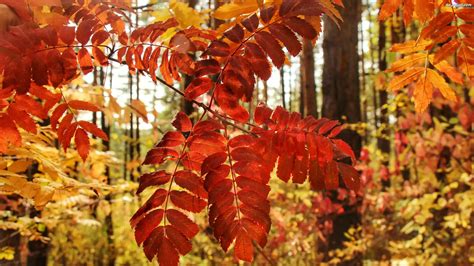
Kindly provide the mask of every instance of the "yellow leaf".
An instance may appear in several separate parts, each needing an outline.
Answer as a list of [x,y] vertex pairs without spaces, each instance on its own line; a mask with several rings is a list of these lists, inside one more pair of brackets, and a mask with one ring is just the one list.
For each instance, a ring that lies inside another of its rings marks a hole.
[[433,87],[431,83],[427,81],[426,75],[422,75],[416,84],[413,96],[414,98],[415,104],[415,108],[418,113],[420,113],[424,112],[429,105],[432,99]]
[[254,0],[242,0],[240,1],[234,1],[231,3],[225,4],[219,7],[214,13],[214,17],[218,19],[224,20],[234,18],[244,14],[251,13],[257,10],[258,10],[259,6],[258,1]]
[[161,8],[152,12],[152,15],[155,19],[155,21],[165,21],[168,19],[172,18],[173,16],[169,9],[165,8]]
[[400,89],[404,87],[418,78],[420,74],[424,71],[424,67],[417,67],[408,70],[402,74],[393,78],[388,85],[388,90],[394,91],[398,91]]
[[132,111],[141,118],[147,123],[148,123],[147,112],[145,104],[142,101],[134,99],[131,103],[130,106]]
[[202,16],[196,10],[192,8],[187,4],[182,2],[178,2],[177,0],[170,0],[169,5],[172,12],[182,28],[186,28],[191,26],[198,27],[204,22]]
[[441,76],[435,71],[431,69],[428,69],[427,75],[427,79],[432,83],[434,87],[439,89],[442,95],[447,99],[453,101],[457,101],[456,94],[449,86],[446,82],[444,78]]
[[397,62],[392,63],[391,67],[386,71],[388,72],[397,72],[405,70],[418,64],[425,61],[427,56],[426,54],[421,53],[417,53],[415,54],[409,55],[396,61]]

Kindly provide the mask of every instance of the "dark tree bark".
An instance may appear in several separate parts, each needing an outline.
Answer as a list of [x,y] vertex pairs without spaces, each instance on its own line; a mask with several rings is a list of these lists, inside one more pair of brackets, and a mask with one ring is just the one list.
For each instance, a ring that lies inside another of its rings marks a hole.
[[[324,56],[323,79],[323,95],[322,116],[332,119],[344,120],[349,123],[356,123],[361,121],[360,91],[359,72],[358,41],[358,29],[361,13],[361,0],[343,0],[345,8],[338,8],[343,18],[343,25],[339,28],[329,17],[324,17],[324,39],[323,46]],[[329,250],[343,248],[343,242],[347,239],[344,235],[349,228],[359,225],[361,220],[360,214],[357,211],[357,206],[352,206],[344,205],[345,212],[333,218],[333,232],[328,238],[328,246]],[[362,137],[355,132],[346,130],[340,135],[353,149],[356,155],[359,156],[362,143]],[[362,261],[360,256],[356,256],[353,260],[342,263],[340,265],[361,265]],[[331,192],[328,196],[337,203],[337,195]],[[327,253],[325,259],[329,259]]]
[[[190,115],[195,111],[194,109],[193,102],[191,101],[189,101],[184,98],[182,98],[182,105],[181,107],[182,111],[188,115]],[[184,80],[184,85],[183,83],[184,89],[188,87],[188,86],[192,81],[192,77],[185,75]],[[187,0],[188,5],[192,8],[194,9],[196,5],[197,0]]]
[[301,57],[301,83],[302,91],[301,104],[304,106],[299,110],[304,110],[302,114],[306,116],[311,115],[318,118],[318,108],[316,96],[315,71],[315,63],[314,59],[313,46],[311,41],[305,39],[303,42],[303,49]]
[[[388,166],[388,154],[390,153],[390,142],[388,138],[388,118],[386,106],[388,98],[387,91],[381,90],[378,94],[378,101],[379,105],[377,109],[380,109],[379,121],[376,121],[376,129],[382,128],[380,134],[382,135],[377,137],[377,146],[380,151],[387,157],[387,159],[382,161],[383,166]],[[386,52],[386,30],[385,21],[379,21],[378,51],[378,61],[379,71],[382,72],[387,69]],[[390,186],[390,179],[382,179],[382,187],[385,188]]]
[[[347,123],[361,122],[360,95],[358,45],[358,26],[360,18],[361,6],[361,0],[345,0],[344,3],[345,8],[339,8],[344,21],[340,29],[329,17],[324,17],[324,39],[323,46],[324,56],[323,79],[323,97],[322,116],[332,119],[346,119]],[[341,134],[343,139],[347,141],[352,147],[356,155],[359,155],[361,147],[361,137],[356,133],[347,130]]]

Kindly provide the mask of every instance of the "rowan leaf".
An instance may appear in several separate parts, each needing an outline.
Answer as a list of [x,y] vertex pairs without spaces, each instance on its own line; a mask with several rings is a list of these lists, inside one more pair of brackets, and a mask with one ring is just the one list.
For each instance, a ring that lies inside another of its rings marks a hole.
[[395,11],[401,6],[402,1],[400,0],[385,0],[380,10],[378,18],[380,20],[385,20],[391,16],[392,16]]
[[185,96],[188,100],[192,100],[195,99],[201,95],[208,92],[212,87],[213,83],[211,79],[206,77],[200,77],[195,79],[194,79],[185,90]]
[[415,108],[418,113],[420,113],[424,112],[429,105],[432,99],[433,87],[432,85],[426,77],[425,75],[422,75],[419,79],[415,86],[415,88],[413,96],[415,101]]
[[395,92],[399,90],[412,82],[417,79],[422,72],[426,69],[422,67],[416,67],[408,70],[402,74],[394,77],[390,82],[388,86],[387,90]]
[[71,100],[66,103],[68,104],[70,108],[77,110],[83,110],[87,111],[96,112],[100,111],[99,107],[91,103],[85,101],[79,100]]
[[457,98],[456,94],[453,89],[450,88],[450,87],[443,77],[441,76],[435,71],[431,69],[427,69],[427,76],[426,78],[432,83],[433,87],[434,87],[440,90],[441,94],[448,100],[456,102]]
[[20,146],[21,144],[21,136],[11,117],[10,117],[6,114],[0,114],[0,131],[2,132],[0,135],[0,153],[6,153],[8,150],[8,145],[11,144],[15,146]]
[[188,116],[183,112],[179,112],[176,116],[172,124],[176,129],[182,132],[188,132],[192,130],[192,123]]
[[108,137],[104,131],[102,129],[98,128],[96,124],[86,121],[78,121],[78,125],[93,135],[104,140],[104,141],[108,141]]
[[258,5],[257,1],[253,0],[245,0],[240,3],[231,3],[225,4],[221,6],[214,12],[213,16],[218,19],[224,20],[233,18],[244,14],[251,13],[257,10],[259,6]]
[[409,68],[415,66],[428,60],[427,55],[428,54],[420,53],[415,53],[402,58],[394,62],[391,66],[387,71],[388,72],[395,72],[404,71]]
[[75,142],[77,150],[79,154],[83,161],[85,161],[87,158],[90,150],[90,146],[89,139],[86,132],[82,129],[80,128],[76,130],[75,135]]

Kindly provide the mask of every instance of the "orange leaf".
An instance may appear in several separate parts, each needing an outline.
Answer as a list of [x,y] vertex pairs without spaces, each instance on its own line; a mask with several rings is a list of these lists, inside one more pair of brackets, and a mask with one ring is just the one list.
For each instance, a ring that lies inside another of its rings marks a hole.
[[415,6],[414,10],[419,20],[423,23],[430,19],[433,15],[434,14],[435,6],[434,0],[415,0]]
[[436,53],[434,57],[433,64],[435,64],[439,63],[439,62],[452,54],[459,48],[460,44],[459,40],[455,39],[447,43],[442,46]]
[[385,20],[391,16],[401,5],[402,0],[385,0],[380,10],[378,19],[381,20]]
[[421,76],[416,84],[415,89],[413,95],[415,103],[415,108],[418,113],[420,113],[424,112],[429,105],[432,98],[433,88],[432,84],[427,80],[425,76]]
[[4,153],[7,152],[8,146],[9,143],[15,146],[20,146],[21,144],[21,136],[18,130],[13,121],[8,115],[4,114],[0,114],[0,153]]
[[387,89],[394,92],[404,87],[418,78],[421,73],[425,70],[423,67],[416,67],[411,69],[410,69],[405,72],[401,75],[394,77],[390,82]]
[[451,89],[443,77],[441,76],[435,71],[431,69],[427,69],[427,79],[432,83],[434,87],[439,89],[442,95],[447,99],[453,101],[457,101],[456,93],[455,93],[453,89]]
[[80,68],[81,66],[81,71],[85,74],[92,72],[93,68],[94,68],[92,59],[89,53],[86,48],[81,48],[78,53],[78,57]]
[[134,113],[138,115],[139,117],[143,119],[144,122],[148,123],[147,111],[146,108],[145,104],[141,101],[137,99],[133,99],[131,102],[130,106]]
[[72,100],[67,102],[70,108],[78,110],[84,110],[93,112],[97,112],[101,110],[95,105],[91,103],[85,101],[79,100]]

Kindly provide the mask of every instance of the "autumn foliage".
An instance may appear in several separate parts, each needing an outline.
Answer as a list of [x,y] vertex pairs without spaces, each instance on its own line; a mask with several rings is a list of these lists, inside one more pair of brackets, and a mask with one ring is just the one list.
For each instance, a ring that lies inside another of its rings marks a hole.
[[[205,213],[211,233],[225,252],[232,249],[236,261],[253,262],[255,251],[266,246],[272,223],[270,218],[269,183],[272,175],[285,183],[303,184],[307,182],[313,191],[338,191],[342,188],[357,192],[362,185],[371,185],[369,167],[364,169],[362,182],[356,169],[356,156],[349,145],[338,137],[345,128],[340,122],[323,118],[303,117],[297,112],[290,112],[281,107],[271,108],[262,103],[255,107],[251,105],[258,82],[269,80],[274,69],[289,63],[289,56],[298,56],[302,50],[302,40],[316,41],[321,31],[321,18],[323,14],[339,25],[342,19],[336,6],[344,6],[340,0],[283,0],[231,2],[220,7],[212,14],[213,18],[225,21],[216,30],[206,26],[197,17],[170,16],[165,19],[141,26],[131,27],[129,14],[136,12],[126,0],[101,1],[97,0],[0,0],[10,11],[9,27],[0,33],[0,154],[7,154],[11,148],[24,146],[23,133],[38,134],[39,125],[47,125],[64,151],[73,146],[84,163],[90,154],[92,137],[108,141],[110,136],[94,123],[83,120],[81,115],[104,112],[104,107],[82,99],[67,98],[62,90],[74,80],[112,62],[127,66],[130,74],[146,76],[189,101],[198,109],[197,118],[178,111],[171,125],[175,130],[164,132],[162,137],[147,153],[143,163],[150,171],[141,175],[136,193],[151,192],[149,197],[130,219],[137,243],[151,262],[155,257],[161,265],[177,265],[181,257],[191,252],[193,239],[201,230],[194,218],[195,214]],[[406,87],[418,113],[425,112],[433,100],[442,96],[462,114],[461,123],[466,130],[474,121],[472,107],[462,99],[450,83],[460,86],[471,85],[474,74],[474,9],[456,9],[456,5],[469,4],[473,1],[456,1],[384,0],[379,15],[380,20],[388,20],[400,9],[406,26],[414,21],[420,24],[421,30],[417,39],[395,44],[389,51],[397,53],[397,58],[385,72],[394,74],[386,89],[398,94]],[[344,209],[321,196],[315,200],[325,208],[325,214],[335,214]],[[396,131],[396,152],[400,153],[409,145],[405,134]],[[131,102],[130,107],[142,120],[147,121],[146,109],[141,102]],[[169,4],[192,15],[194,10],[180,2],[173,1]],[[400,119],[402,130],[409,131],[416,118]],[[184,80],[189,81],[183,91],[174,86]],[[355,202],[355,193],[346,198]],[[388,169],[384,168],[381,175],[388,175]],[[463,166],[466,158],[459,156]],[[370,160],[362,156],[363,164]]]

